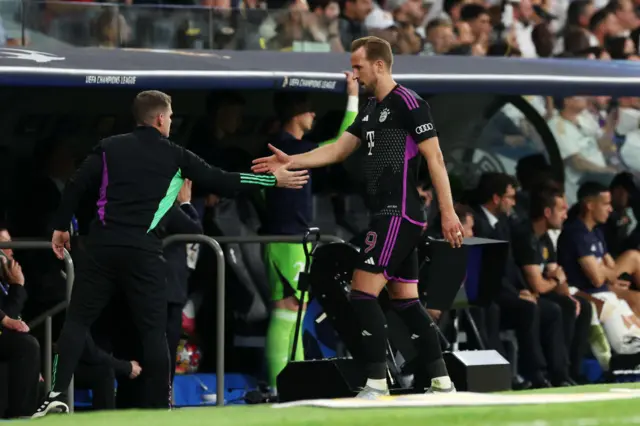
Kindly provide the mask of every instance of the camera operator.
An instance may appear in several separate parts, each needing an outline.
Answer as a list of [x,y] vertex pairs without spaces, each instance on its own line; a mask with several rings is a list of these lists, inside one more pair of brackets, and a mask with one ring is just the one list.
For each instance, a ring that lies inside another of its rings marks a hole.
[[[37,405],[38,389],[40,366],[40,348],[37,340],[28,333],[29,327],[19,318],[27,297],[24,287],[25,280],[20,264],[13,259],[13,252],[9,249],[0,250],[0,257],[2,264],[0,279],[0,362],[8,363],[8,408],[3,417],[16,418],[30,416]],[[11,237],[6,229],[0,228],[0,241],[10,241]]]

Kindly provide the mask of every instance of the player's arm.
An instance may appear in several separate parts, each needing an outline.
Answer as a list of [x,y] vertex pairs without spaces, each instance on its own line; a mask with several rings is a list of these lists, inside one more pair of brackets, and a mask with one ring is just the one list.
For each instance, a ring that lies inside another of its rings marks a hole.
[[607,282],[615,282],[617,277],[615,270],[606,266],[602,263],[598,262],[597,258],[593,255],[589,254],[589,255],[578,258],[578,262],[583,271],[594,287],[598,288],[602,286]]
[[306,169],[317,168],[341,162],[343,161],[357,149],[360,143],[360,138],[362,126],[362,120],[365,109],[358,113],[353,121],[337,139],[334,143],[327,144],[308,152],[290,156],[289,158],[292,163],[292,169]]
[[543,276],[542,270],[539,264],[530,264],[528,265],[523,265],[522,268],[525,279],[531,290],[538,294],[545,294],[554,290],[560,283],[553,279],[548,279]]
[[290,165],[282,165],[273,171],[273,175],[244,173],[231,173],[210,165],[187,149],[175,145],[176,153],[182,177],[189,179],[211,192],[222,196],[233,197],[242,192],[277,186],[286,188],[301,189],[308,181],[308,171],[289,171]]
[[185,148],[176,146],[178,153],[181,172],[182,177],[193,181],[196,185],[200,185],[212,193],[226,197],[233,197],[242,192],[247,191],[276,186],[277,180],[275,176],[271,175],[262,175],[243,173],[237,173],[227,172],[219,168],[210,165],[193,153]]
[[422,156],[426,159],[432,183],[436,192],[440,209],[443,214],[454,214],[454,209],[449,179],[448,174],[431,114],[429,105],[423,100],[413,99],[417,103],[417,107],[406,111],[407,129],[409,133],[417,145]]
[[540,265],[544,262],[542,256],[536,246],[532,245],[531,238],[526,234],[515,234],[512,240],[512,250],[514,258],[517,264],[522,270],[525,279],[530,289],[537,294],[545,294],[555,289],[559,283],[555,280],[544,277],[542,269]]
[[169,234],[202,234],[204,231],[198,214],[194,207],[189,203],[184,203],[180,207],[174,206],[170,209],[166,229]]
[[103,155],[105,155],[101,144],[99,144],[88,156],[65,185],[57,211],[54,215],[52,225],[54,230],[61,231],[68,231],[71,220],[79,202],[80,198],[88,188],[95,184],[99,180],[103,170]]
[[308,152],[290,156],[292,169],[309,169],[323,167],[332,164],[338,163],[343,161],[356,150],[360,142],[359,138],[347,130],[339,137],[335,143],[327,144]]
[[319,145],[322,146],[336,142],[344,133],[354,122],[357,116],[358,112],[358,106],[359,100],[357,95],[355,96],[349,96],[347,104],[346,111],[336,137],[326,141],[320,143]]

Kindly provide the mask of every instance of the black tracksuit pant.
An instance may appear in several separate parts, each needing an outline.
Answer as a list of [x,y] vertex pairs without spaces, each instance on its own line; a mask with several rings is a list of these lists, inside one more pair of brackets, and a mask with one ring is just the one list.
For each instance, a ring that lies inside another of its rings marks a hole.
[[58,342],[58,354],[56,366],[56,375],[53,390],[57,392],[66,391],[83,351],[87,334],[91,326],[108,304],[117,290],[122,291],[130,308],[132,322],[139,334],[143,351],[140,361],[145,375],[140,377],[144,389],[142,406],[148,408],[165,408],[169,406],[169,359],[166,335],[167,314],[165,265],[161,254],[134,248],[95,246],[89,246],[79,262],[70,305],[68,309],[65,323]]

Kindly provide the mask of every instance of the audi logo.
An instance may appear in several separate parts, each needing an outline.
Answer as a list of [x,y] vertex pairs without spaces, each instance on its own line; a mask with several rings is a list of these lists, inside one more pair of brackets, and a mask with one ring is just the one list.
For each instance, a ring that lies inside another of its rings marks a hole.
[[426,124],[424,124],[420,126],[418,126],[415,130],[416,134],[420,134],[433,130],[433,125],[430,123]]

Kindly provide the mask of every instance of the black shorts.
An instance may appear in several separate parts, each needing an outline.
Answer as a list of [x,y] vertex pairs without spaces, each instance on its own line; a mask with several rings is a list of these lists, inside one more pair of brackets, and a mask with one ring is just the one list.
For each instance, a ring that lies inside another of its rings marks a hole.
[[383,273],[388,280],[411,283],[418,283],[419,265],[417,246],[422,236],[423,228],[400,217],[392,216],[382,216],[374,219],[360,246],[360,259],[356,268],[373,273]]

